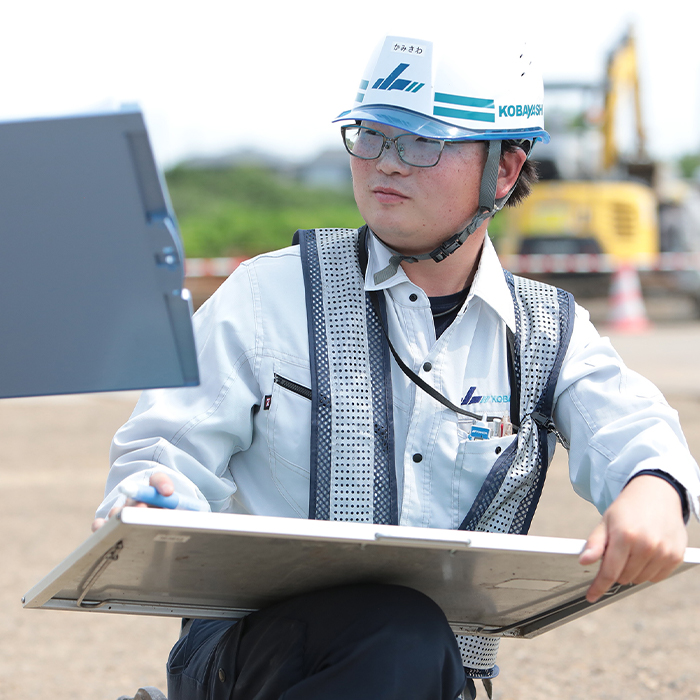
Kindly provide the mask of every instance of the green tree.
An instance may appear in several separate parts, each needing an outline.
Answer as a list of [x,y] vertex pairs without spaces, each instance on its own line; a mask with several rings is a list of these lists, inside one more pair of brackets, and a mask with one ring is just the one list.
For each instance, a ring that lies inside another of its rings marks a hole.
[[694,154],[686,154],[679,159],[679,167],[684,178],[692,178],[700,166],[700,153],[696,153]]
[[242,255],[253,255],[289,245],[294,231],[299,228],[328,227],[356,227],[362,224],[350,187],[342,191],[304,186],[292,178],[262,167],[242,166],[227,168],[191,168],[180,166],[166,172],[166,179],[188,257],[220,257]]

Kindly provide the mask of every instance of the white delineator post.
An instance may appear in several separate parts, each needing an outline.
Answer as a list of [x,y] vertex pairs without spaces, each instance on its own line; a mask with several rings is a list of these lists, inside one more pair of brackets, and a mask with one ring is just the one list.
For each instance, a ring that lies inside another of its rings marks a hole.
[[610,291],[608,325],[611,330],[626,333],[642,333],[650,329],[650,323],[647,316],[642,294],[641,286],[636,268],[631,263],[621,263],[613,275]]

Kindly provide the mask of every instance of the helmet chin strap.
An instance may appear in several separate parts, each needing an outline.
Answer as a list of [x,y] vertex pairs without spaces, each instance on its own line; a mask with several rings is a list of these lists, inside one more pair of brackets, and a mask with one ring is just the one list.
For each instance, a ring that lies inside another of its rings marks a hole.
[[487,157],[482,176],[480,188],[479,202],[477,212],[466,227],[461,231],[455,234],[429,253],[411,256],[402,255],[394,251],[388,265],[374,275],[374,284],[381,284],[395,275],[401,262],[413,263],[423,260],[432,259],[436,262],[440,262],[458,249],[474,231],[504,206],[514,187],[503,197],[496,201],[496,192],[501,152],[501,140],[489,140]]

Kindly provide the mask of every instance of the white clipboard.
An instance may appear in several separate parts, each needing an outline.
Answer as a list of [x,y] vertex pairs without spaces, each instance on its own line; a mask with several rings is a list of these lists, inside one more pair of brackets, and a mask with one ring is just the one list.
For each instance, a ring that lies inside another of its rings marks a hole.
[[[24,607],[201,618],[239,618],[257,609],[293,595],[348,583],[373,582],[404,585],[422,591],[439,605],[456,633],[531,638],[651,585],[617,585],[598,603],[590,604],[583,598],[597,571],[597,566],[583,567],[577,562],[584,540],[254,516],[135,508],[126,508],[93,535],[23,597]],[[688,549],[677,574],[700,563],[700,549]]]

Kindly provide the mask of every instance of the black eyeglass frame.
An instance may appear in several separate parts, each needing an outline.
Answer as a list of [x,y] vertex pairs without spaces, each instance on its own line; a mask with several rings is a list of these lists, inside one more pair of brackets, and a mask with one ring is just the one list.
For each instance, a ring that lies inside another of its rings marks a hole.
[[[428,165],[415,164],[407,161],[403,158],[399,143],[400,139],[407,137],[419,137],[416,134],[406,133],[393,138],[389,137],[378,129],[357,124],[342,125],[340,129],[345,148],[350,155],[359,159],[366,160],[375,160],[381,157],[393,142],[396,149],[398,157],[403,163],[412,167],[427,168],[436,166],[439,162],[445,145],[448,141],[440,139],[428,139],[440,144],[440,149],[435,162]],[[347,129],[353,129],[370,131],[381,136],[383,140],[381,149],[377,155],[372,157],[364,157],[352,152],[348,146],[346,135]]]

